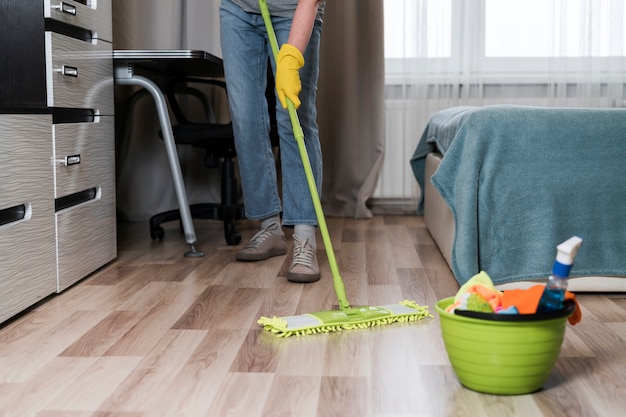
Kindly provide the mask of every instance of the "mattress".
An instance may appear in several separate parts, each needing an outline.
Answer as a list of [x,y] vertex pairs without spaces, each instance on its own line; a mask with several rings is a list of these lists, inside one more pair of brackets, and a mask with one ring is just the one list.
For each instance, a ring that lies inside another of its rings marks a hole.
[[[455,233],[455,225],[452,213],[447,204],[432,184],[430,180],[442,161],[442,155],[438,152],[432,152],[425,157],[425,170],[424,175],[426,180],[424,186],[424,220],[427,227],[446,262],[452,269],[452,249]],[[574,292],[626,292],[626,277],[612,276],[581,276],[569,278],[568,289]],[[512,282],[495,285],[498,289],[503,290],[515,288],[526,288],[546,281],[539,279]],[[546,270],[546,278],[550,271]]]

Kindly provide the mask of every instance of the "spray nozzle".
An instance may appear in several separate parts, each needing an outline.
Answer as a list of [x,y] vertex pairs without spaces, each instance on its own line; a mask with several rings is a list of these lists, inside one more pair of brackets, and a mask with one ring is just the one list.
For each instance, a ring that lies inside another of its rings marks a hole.
[[568,276],[576,254],[582,243],[582,238],[575,236],[558,245],[556,259],[553,268],[553,274],[566,279]]

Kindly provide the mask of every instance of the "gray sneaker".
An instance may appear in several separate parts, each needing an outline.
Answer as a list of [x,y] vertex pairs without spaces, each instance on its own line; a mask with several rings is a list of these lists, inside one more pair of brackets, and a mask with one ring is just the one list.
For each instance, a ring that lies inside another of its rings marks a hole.
[[273,233],[281,226],[277,223],[273,223],[256,233],[244,247],[236,255],[236,260],[241,261],[258,261],[267,259],[271,257],[283,255],[287,253],[286,243],[284,235]]
[[294,234],[293,236],[294,240],[293,259],[287,275],[287,279],[292,282],[303,283],[308,283],[318,281],[320,278],[320,272],[315,250],[313,248],[311,244],[306,239],[304,240]]

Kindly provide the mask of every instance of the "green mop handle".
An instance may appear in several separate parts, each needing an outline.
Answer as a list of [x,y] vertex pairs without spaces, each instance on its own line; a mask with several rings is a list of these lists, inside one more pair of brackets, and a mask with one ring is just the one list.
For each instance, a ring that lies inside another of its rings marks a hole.
[[[310,162],[304,141],[304,136],[295,107],[290,99],[286,98],[290,118],[304,168],[307,181],[314,207],[330,267],[335,291],[339,301],[339,306],[342,311],[351,309],[347,298],[343,281],[340,275],[326,223],[317,189]],[[273,55],[276,63],[278,53],[278,44],[272,24],[270,14],[267,5],[266,0],[259,0],[259,4],[262,16],[264,20]]]

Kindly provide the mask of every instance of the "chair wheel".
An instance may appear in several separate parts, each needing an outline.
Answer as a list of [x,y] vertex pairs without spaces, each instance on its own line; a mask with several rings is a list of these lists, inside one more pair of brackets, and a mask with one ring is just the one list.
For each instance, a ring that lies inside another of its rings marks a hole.
[[162,240],[164,236],[164,230],[162,227],[158,226],[150,229],[150,233],[152,240]]
[[239,244],[241,240],[241,235],[238,233],[229,233],[231,234],[226,234],[225,237],[227,244],[233,246]]

